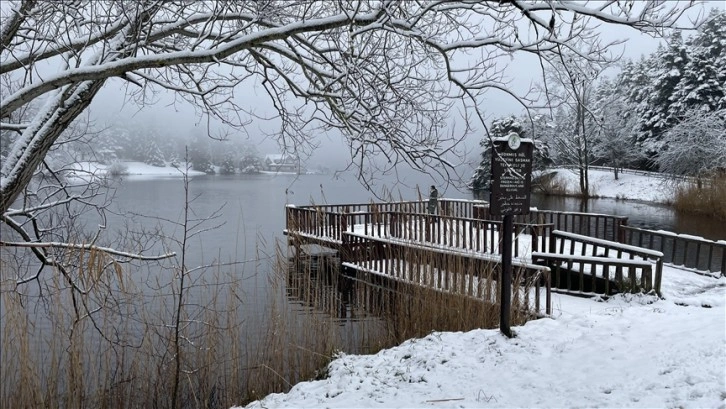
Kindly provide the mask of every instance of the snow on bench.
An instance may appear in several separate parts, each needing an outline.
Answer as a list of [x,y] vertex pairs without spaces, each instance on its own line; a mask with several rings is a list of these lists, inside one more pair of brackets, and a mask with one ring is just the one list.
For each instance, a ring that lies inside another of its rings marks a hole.
[[[589,274],[600,278],[622,280],[618,275],[625,273],[634,287],[638,281],[645,291],[653,289],[659,294],[663,262],[663,253],[659,251],[558,230],[552,230],[549,253],[538,253],[540,258],[567,264],[569,269],[582,274]],[[654,265],[655,277],[651,277]],[[581,276],[580,281],[584,280]]]

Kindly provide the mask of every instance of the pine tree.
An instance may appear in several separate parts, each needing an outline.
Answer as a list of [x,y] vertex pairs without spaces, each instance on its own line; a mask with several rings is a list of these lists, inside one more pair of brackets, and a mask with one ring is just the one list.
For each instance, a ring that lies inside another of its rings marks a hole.
[[[489,188],[491,176],[491,144],[488,138],[479,142],[483,149],[480,165],[475,170],[475,172],[470,182],[470,188],[475,191],[480,190],[485,190]],[[496,138],[506,136],[511,132],[515,132],[524,137],[524,128],[518,119],[513,115],[494,120],[491,125],[490,130],[490,134],[491,138]]]
[[726,11],[713,10],[696,35],[687,40],[687,46],[689,58],[682,77],[671,98],[672,107],[679,118],[683,118],[685,113],[690,110],[695,109],[705,112],[712,112],[726,108],[726,45]]
[[149,139],[146,144],[144,158],[144,162],[153,166],[157,166],[162,167],[166,165],[165,158],[161,150],[153,139]]
[[236,174],[236,165],[235,167],[236,161],[235,154],[232,152],[228,152],[224,154],[224,157],[220,166],[220,174],[227,175]]
[[199,171],[209,174],[214,174],[215,172],[211,160],[211,156],[209,146],[209,142],[203,137],[197,136],[193,141],[189,147],[188,155],[193,169]]
[[683,76],[688,60],[687,50],[680,34],[677,30],[669,39],[669,47],[659,47],[656,53],[657,58],[655,66],[649,73],[651,81],[645,100],[646,104],[645,110],[641,107],[639,141],[646,153],[650,157],[654,156],[663,149],[662,134],[679,121],[679,116],[672,108],[673,101],[672,96]]
[[655,53],[637,63],[628,62],[624,66],[618,80],[623,89],[618,91],[628,100],[638,117],[638,135],[637,142],[652,164],[652,159],[670,147],[664,140],[664,134],[675,125],[692,115],[691,111],[698,110],[705,113],[723,110],[726,106],[726,32],[726,12],[714,9],[696,34],[684,41],[678,31],[669,38],[669,45],[658,49]]

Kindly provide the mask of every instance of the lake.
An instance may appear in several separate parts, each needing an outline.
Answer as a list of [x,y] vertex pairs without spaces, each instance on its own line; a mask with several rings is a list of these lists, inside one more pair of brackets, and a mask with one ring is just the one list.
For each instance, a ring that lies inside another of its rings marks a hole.
[[[273,256],[276,241],[283,238],[285,208],[287,204],[301,205],[335,203],[359,203],[377,199],[350,175],[336,179],[328,175],[237,175],[194,177],[190,183],[191,209],[197,218],[203,218],[218,212],[218,217],[205,223],[204,227],[222,226],[210,230],[194,238],[190,246],[190,264],[201,265],[212,261],[253,260]],[[726,224],[706,217],[680,214],[665,205],[608,199],[592,199],[585,201],[579,199],[533,195],[532,206],[542,209],[588,212],[627,216],[630,225],[643,228],[667,230],[701,236],[713,240],[726,239]],[[119,183],[112,207],[120,216],[108,218],[111,229],[122,220],[129,220],[128,212],[180,221],[183,209],[184,193],[183,182],[178,179],[156,179],[152,180],[126,180]],[[413,174],[392,186],[394,200],[412,200],[426,196],[431,182],[425,175]],[[443,198],[473,198],[472,192],[438,188]],[[139,218],[132,221],[140,226],[157,223],[152,219]],[[384,185],[379,183],[375,187],[381,190]]]

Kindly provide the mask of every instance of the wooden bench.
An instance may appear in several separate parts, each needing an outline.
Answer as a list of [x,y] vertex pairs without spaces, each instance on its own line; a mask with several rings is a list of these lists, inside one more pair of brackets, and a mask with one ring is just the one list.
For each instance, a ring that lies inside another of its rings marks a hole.
[[[641,290],[650,291],[653,287],[653,265],[650,261],[636,260],[628,260],[616,258],[559,254],[554,253],[532,252],[532,259],[534,263],[550,267],[552,279],[552,291],[580,295],[611,295],[618,292],[637,292]],[[612,286],[613,279],[616,285]],[[611,275],[611,269],[615,270]]]
[[[553,230],[551,234],[549,254],[548,258],[554,262],[554,255],[567,256],[572,259],[573,264],[578,257],[582,272],[587,274],[586,267],[595,264],[603,265],[607,263],[616,269],[616,275],[618,267],[628,267],[627,261],[633,267],[628,270],[628,278],[631,269],[646,274],[645,262],[653,264],[655,267],[652,280],[645,279],[645,284],[642,289],[646,291],[655,290],[656,294],[660,294],[660,289],[663,266],[663,253],[658,251],[643,248],[558,230]],[[567,262],[566,258],[559,262]],[[613,260],[622,260],[623,262],[617,262]],[[541,252],[539,259],[543,259]]]

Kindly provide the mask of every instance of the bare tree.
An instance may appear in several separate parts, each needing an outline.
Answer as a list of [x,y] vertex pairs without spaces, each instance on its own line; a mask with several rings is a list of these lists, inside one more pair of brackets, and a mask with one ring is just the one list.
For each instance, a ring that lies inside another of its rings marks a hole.
[[638,121],[634,106],[628,103],[617,90],[621,84],[606,80],[601,82],[598,88],[598,96],[595,109],[595,120],[596,132],[592,147],[592,155],[613,168],[615,180],[619,179],[619,171],[623,168],[645,158],[645,155],[637,145],[636,136]]
[[557,121],[558,133],[554,139],[554,146],[559,152],[559,156],[569,165],[574,165],[579,175],[580,194],[584,197],[588,197],[590,193],[589,178],[589,167],[594,159],[592,150],[594,139],[598,131],[598,122],[595,112],[595,96],[596,82],[603,71],[611,64],[617,60],[619,56],[598,55],[598,58],[584,58],[576,48],[561,51],[554,61],[550,61],[551,66],[546,71],[549,86],[544,89],[550,109],[557,108]]
[[687,112],[683,120],[668,130],[664,135],[665,149],[656,157],[655,161],[660,171],[676,176],[689,176],[697,178],[698,187],[702,188],[702,177],[707,176],[722,176],[726,168],[726,111],[706,112],[699,110],[692,110]]
[[[114,79],[126,81],[126,97],[143,107],[154,102],[154,93],[168,91],[196,106],[201,117],[214,117],[232,127],[243,128],[253,119],[271,119],[238,102],[234,94],[257,83],[264,89],[280,125],[278,136],[283,145],[295,150],[308,148],[312,131],[338,129],[347,139],[353,165],[362,177],[376,155],[385,155],[389,167],[404,161],[419,169],[439,169],[460,139],[477,126],[485,127],[484,114],[479,108],[484,92],[495,89],[520,99],[508,86],[503,63],[513,54],[531,54],[552,58],[569,48],[574,38],[590,46],[571,51],[586,59],[599,59],[608,46],[599,42],[592,23],[603,22],[654,34],[676,23],[688,5],[648,1],[634,5],[616,1],[592,4],[557,1],[540,2],[514,1],[508,3],[477,1],[448,2],[350,1],[326,2],[296,1],[226,1],[204,2],[147,0],[135,2],[104,1],[68,2],[23,0],[3,4],[0,37],[0,74],[9,86],[0,104],[0,130],[14,132],[0,170],[0,208],[4,223],[24,235],[24,224],[14,221],[19,214],[33,217],[27,208],[10,210],[28,186],[33,175],[66,130],[87,108],[101,89]],[[460,112],[458,134],[450,133],[444,126],[452,112]],[[39,109],[26,118],[15,114],[32,104]]]

